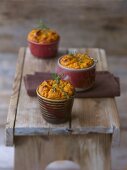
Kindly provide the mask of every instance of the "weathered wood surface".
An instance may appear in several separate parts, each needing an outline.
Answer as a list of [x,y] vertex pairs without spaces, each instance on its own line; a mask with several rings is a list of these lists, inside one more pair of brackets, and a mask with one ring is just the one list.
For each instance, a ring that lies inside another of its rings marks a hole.
[[22,73],[24,60],[25,54],[25,48],[21,48],[19,52],[19,56],[17,62],[16,71],[13,87],[13,93],[11,97],[10,102],[8,114],[7,118],[6,131],[6,145],[13,145],[14,129],[15,124],[15,120],[17,112],[17,108],[19,97],[19,93],[21,85]]
[[[35,72],[36,71],[54,71],[56,63],[57,57],[54,61],[54,59],[46,60],[39,60],[33,57],[30,52],[28,48],[24,60],[23,75],[21,79],[21,88],[20,90],[18,102],[16,116],[14,131],[14,135],[16,136],[25,135],[39,135],[64,134],[68,134],[69,123],[58,125],[52,125],[48,123],[45,121],[40,113],[39,105],[37,99],[38,98],[33,98],[28,96],[24,85],[23,76],[30,73],[30,74]],[[115,101],[113,98],[89,99],[76,99],[75,100],[72,112],[72,133],[75,134],[83,134],[91,132],[106,133],[112,133],[116,136],[119,135],[119,121],[118,114],[115,103]],[[87,49],[91,56],[97,59],[98,59],[97,68],[97,70],[106,70],[108,69],[107,64],[105,53],[103,50],[95,49]],[[67,52],[67,51],[68,50],[64,49],[60,52],[60,55]],[[116,141],[120,138],[118,136],[117,138],[113,138],[115,142]],[[70,49],[71,51],[75,49]],[[80,51],[82,50],[84,49],[80,49]]]
[[[11,94],[12,94],[12,83],[14,78],[15,68],[16,61],[17,55],[16,55],[9,53],[0,53],[0,59],[1,63],[0,72],[0,78],[1,82],[0,87],[0,134],[0,170],[15,170],[12,168],[13,164],[13,158],[12,147],[5,147],[5,128],[7,112]],[[118,56],[120,57],[112,56],[108,56],[108,65],[111,72],[120,77],[121,92],[121,96],[116,98],[117,105],[120,117],[120,126],[121,124],[120,133],[120,145],[118,146],[112,147],[112,170],[116,170],[127,169],[127,134],[127,109],[126,105],[127,97],[127,81],[126,77],[127,73],[127,69],[126,65],[127,61],[127,57],[125,56]],[[6,163],[6,167],[5,169],[5,165]],[[119,70],[118,68],[119,65]]]
[[81,167],[81,170],[110,170],[111,168],[111,135],[105,134],[99,134],[93,133],[95,134],[79,135],[62,135],[44,136],[38,137],[40,136],[28,137],[15,137],[15,143],[16,141],[15,150],[15,169],[13,170],[23,170],[21,169],[28,170],[45,170],[45,168],[50,162],[58,160],[71,160],[78,163]]

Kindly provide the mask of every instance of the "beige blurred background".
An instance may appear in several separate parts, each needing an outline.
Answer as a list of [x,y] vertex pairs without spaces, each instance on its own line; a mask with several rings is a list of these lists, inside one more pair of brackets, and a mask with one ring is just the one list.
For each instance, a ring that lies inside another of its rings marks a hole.
[[123,55],[127,54],[126,46],[127,32],[127,1],[125,0],[81,0],[44,0],[35,0],[11,0],[9,1],[5,0],[0,2],[0,52],[18,52],[19,47],[26,45],[26,37],[31,28],[37,24],[40,19],[41,19],[48,25],[54,28],[60,33],[61,37],[61,46],[81,47],[96,47],[105,48],[108,54]]
[[11,93],[13,78],[14,78],[15,66],[19,48],[22,46],[27,46],[27,42],[26,40],[28,32],[38,23],[40,19],[44,21],[48,26],[58,31],[61,36],[61,40],[60,47],[92,47],[105,48],[108,58],[109,69],[116,75],[120,77],[121,81],[121,97],[117,98],[117,102],[118,110],[120,114],[121,130],[121,139],[120,146],[113,147],[112,152],[112,170],[127,170],[127,114],[126,116],[127,110],[126,106],[127,104],[127,57],[127,1],[125,0],[64,0],[7,0],[1,0],[0,3],[0,170],[13,170],[13,164],[14,148],[10,147],[11,148],[5,147],[4,140],[4,129],[5,127],[9,101]]

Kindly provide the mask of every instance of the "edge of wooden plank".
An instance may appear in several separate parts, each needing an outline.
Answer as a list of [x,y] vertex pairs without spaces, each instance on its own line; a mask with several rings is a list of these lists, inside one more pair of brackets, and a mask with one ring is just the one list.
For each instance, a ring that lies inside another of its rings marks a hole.
[[19,96],[19,94],[21,83],[22,71],[24,62],[25,54],[25,48],[23,47],[21,48],[20,48],[18,57],[16,67],[15,76],[13,86],[13,90],[10,100],[9,108],[8,113],[6,127],[5,136],[6,134],[6,146],[11,146],[13,145],[14,131],[15,122],[17,111],[17,107]]
[[[120,141],[120,121],[118,112],[116,103],[115,98],[112,98],[111,101],[114,108],[115,109],[115,113],[111,113],[109,116],[111,121],[113,122],[111,126],[112,126],[113,131],[112,138],[112,145],[119,145]],[[108,70],[108,66],[106,56],[105,50],[103,49],[99,49],[99,55],[104,58],[102,59],[106,61],[102,63],[105,63],[103,64],[103,68],[104,70]]]
[[101,55],[100,60],[102,57],[104,62],[103,63],[103,70],[108,71],[108,65],[106,57],[106,53],[104,49],[100,49],[98,50],[99,52],[100,57]]
[[46,134],[53,135],[57,135],[62,134],[66,135],[70,134],[75,135],[83,134],[94,133],[101,133],[112,134],[113,132],[113,128],[97,127],[98,128],[92,127],[85,127],[81,129],[79,128],[73,130],[73,128],[69,129],[70,128],[61,128],[63,127],[57,128],[52,128],[52,131],[50,128],[50,130],[47,128],[40,128],[42,127],[38,128],[33,127],[29,128],[29,131],[28,128],[16,128],[14,132],[14,136],[29,136],[33,135],[31,136],[38,135],[48,135]]
[[114,106],[115,110],[115,112],[118,114],[113,114],[113,112],[110,116],[113,121],[114,119],[113,125],[112,123],[113,130],[112,141],[112,145],[119,145],[120,143],[120,121],[118,112],[116,103],[115,99],[113,100],[112,98],[112,102]]

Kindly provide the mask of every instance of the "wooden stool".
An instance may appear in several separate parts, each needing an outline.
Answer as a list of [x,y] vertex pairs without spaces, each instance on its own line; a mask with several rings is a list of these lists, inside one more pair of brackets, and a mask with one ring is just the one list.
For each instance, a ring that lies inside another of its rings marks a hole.
[[[91,170],[95,169],[102,170],[111,170],[111,149],[112,143],[119,141],[119,134],[120,130],[119,125],[119,118],[115,100],[114,98],[75,98],[73,107],[72,111],[72,115],[71,128],[68,122],[63,124],[57,125],[53,125],[46,122],[43,118],[41,114],[37,98],[35,97],[29,97],[26,92],[23,79],[26,74],[33,74],[36,72],[54,72],[57,61],[59,57],[70,52],[77,50],[81,52],[87,49],[85,49],[59,49],[58,57],[52,59],[44,60],[40,60],[31,55],[29,48],[21,48],[19,54],[18,62],[17,63],[16,74],[13,89],[13,94],[11,97],[7,121],[6,132],[6,144],[10,146],[14,144],[15,148],[15,161],[14,170],[44,170],[49,163],[58,160],[71,160],[78,163],[82,170]],[[104,50],[95,48],[97,49],[88,49],[87,50],[90,56],[98,60],[97,67],[97,71],[104,71],[108,70],[108,67],[105,52]],[[51,166],[55,166],[52,163]]]

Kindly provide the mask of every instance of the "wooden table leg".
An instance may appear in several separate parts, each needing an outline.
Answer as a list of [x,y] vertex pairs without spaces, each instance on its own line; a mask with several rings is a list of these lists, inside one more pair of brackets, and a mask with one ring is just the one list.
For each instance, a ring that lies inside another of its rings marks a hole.
[[71,160],[78,163],[81,167],[81,170],[110,170],[111,168],[111,135],[107,134],[99,134],[91,133],[93,134],[79,135],[70,135],[64,136],[60,135],[52,136],[47,137],[45,136],[21,137],[15,137],[15,170],[44,170],[47,165],[48,164],[56,160]]

